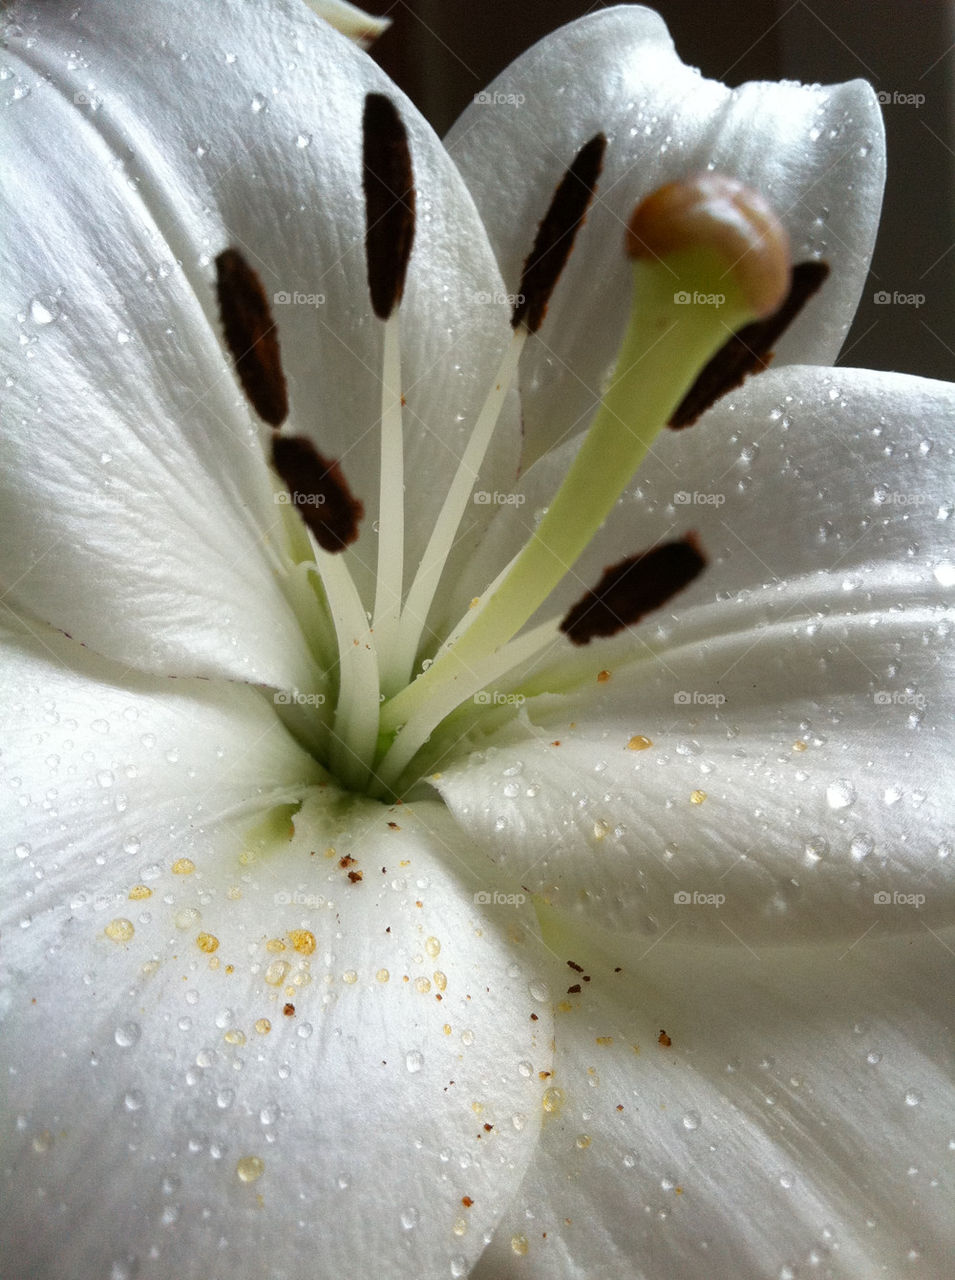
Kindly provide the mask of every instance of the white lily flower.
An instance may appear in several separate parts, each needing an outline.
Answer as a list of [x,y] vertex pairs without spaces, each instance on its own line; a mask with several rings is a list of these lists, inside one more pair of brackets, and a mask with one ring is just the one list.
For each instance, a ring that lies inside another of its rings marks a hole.
[[[680,66],[660,20],[638,7],[602,11],[546,39],[481,95],[443,145],[374,63],[295,0],[263,4],[153,4],[17,8],[8,23],[2,336],[7,387],[0,495],[4,635],[4,1223],[4,1273],[34,1277],[366,1276],[705,1277],[942,1274],[953,1242],[942,1173],[952,1116],[944,1036],[950,1001],[951,846],[950,539],[952,386],[898,376],[829,368],[853,315],[874,239],[883,173],[882,127],[868,86],[720,88]],[[823,258],[832,274],[780,340],[776,368],[724,396],[689,430],[662,425],[729,333],[779,308],[778,270]],[[604,568],[660,547],[606,639],[589,609]],[[553,261],[545,234],[574,250],[542,285],[525,260]],[[739,181],[716,189],[686,181],[709,171]],[[700,199],[695,222],[671,203]],[[732,234],[754,251],[726,258]]]

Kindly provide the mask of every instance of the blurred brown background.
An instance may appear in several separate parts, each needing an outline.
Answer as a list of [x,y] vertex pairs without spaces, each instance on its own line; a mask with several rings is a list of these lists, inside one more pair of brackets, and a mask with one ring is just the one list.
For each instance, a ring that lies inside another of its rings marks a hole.
[[[751,79],[795,79],[825,83],[862,77],[886,95],[925,95],[920,105],[887,102],[883,109],[888,139],[889,177],[884,211],[871,277],[839,363],[904,371],[955,380],[955,19],[955,6],[945,0],[688,0],[658,0],[653,6],[665,18],[683,61],[732,86]],[[550,30],[605,5],[572,0],[365,0],[365,10],[388,15],[394,22],[372,53],[442,134],[479,90],[515,57]],[[875,291],[925,295],[920,307],[873,304]]]

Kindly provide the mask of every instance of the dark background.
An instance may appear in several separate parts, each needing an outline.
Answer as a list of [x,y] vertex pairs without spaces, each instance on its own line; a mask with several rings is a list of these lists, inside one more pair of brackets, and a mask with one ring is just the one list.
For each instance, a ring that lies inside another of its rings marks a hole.
[[[884,211],[872,269],[856,321],[839,362],[846,365],[892,369],[955,381],[955,93],[955,6],[944,0],[702,0],[658,0],[654,6],[665,19],[683,61],[732,87],[750,79],[791,79],[828,83],[862,77],[883,93],[924,94],[923,105],[885,104],[883,111],[887,131],[889,174]],[[441,134],[487,83],[522,51],[556,27],[605,5],[583,0],[364,0],[365,11],[388,15],[394,23],[371,52]],[[920,307],[873,304],[876,290],[925,295]]]

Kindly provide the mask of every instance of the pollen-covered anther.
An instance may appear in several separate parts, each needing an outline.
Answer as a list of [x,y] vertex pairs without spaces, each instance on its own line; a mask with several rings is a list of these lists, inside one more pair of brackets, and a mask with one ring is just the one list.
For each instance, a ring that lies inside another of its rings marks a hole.
[[272,463],[288,489],[290,499],[323,549],[334,553],[342,550],[356,539],[364,512],[362,503],[352,495],[338,462],[324,458],[309,440],[303,437],[280,436],[276,433],[272,442]]
[[668,426],[678,429],[690,426],[721,397],[741,385],[748,376],[766,370],[773,359],[775,345],[805,305],[829,276],[829,265],[820,261],[807,261],[793,267],[790,288],[782,304],[769,316],[746,325],[733,335],[703,368],[668,422]]
[[517,303],[513,309],[511,323],[515,330],[522,322],[531,334],[539,329],[545,317],[548,303],[573,247],[574,241],[592,201],[602,166],[608,139],[600,132],[581,148],[556,189],[550,205],[539,226],[532,249],[524,263]]
[[363,117],[363,184],[366,212],[366,255],[369,290],[373,307],[378,318],[387,319],[402,299],[407,268],[413,245],[415,225],[415,193],[412,164],[406,130],[397,109],[388,97],[380,94],[367,94]]
[[597,586],[588,592],[568,613],[559,627],[575,645],[585,645],[593,638],[611,636],[637,622],[648,613],[662,606],[692,582],[705,567],[706,561],[695,535],[690,533],[682,539],[659,546],[607,568]]
[[764,197],[732,178],[716,173],[703,173],[663,186],[643,200],[634,211],[627,230],[627,254],[633,259],[649,258],[663,261],[686,251],[710,250],[725,263],[726,274],[741,292],[756,319],[770,315],[781,305],[789,289],[790,263],[788,235]]
[[287,389],[281,363],[277,330],[263,286],[257,274],[236,249],[227,249],[216,258],[217,294],[224,334],[242,387],[256,413],[270,426],[279,427],[288,415]]

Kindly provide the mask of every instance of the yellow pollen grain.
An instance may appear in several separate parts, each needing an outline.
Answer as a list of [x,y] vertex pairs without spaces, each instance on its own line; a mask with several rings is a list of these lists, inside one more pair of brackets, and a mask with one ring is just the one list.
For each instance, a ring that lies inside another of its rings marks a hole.
[[128,894],[128,899],[133,901],[146,899],[152,896],[152,891],[149,887],[139,884],[132,887]]
[[264,1035],[268,1034],[271,1030],[271,1023],[269,1019],[265,1018],[261,1018],[255,1021],[254,1028],[257,1034]]
[[422,976],[415,979],[414,984],[416,991],[420,994],[426,994],[430,992],[431,988],[431,981],[427,978]]
[[235,1028],[231,1028],[224,1033],[224,1040],[229,1044],[235,1046],[240,1046],[246,1043],[246,1035],[239,1029]]
[[442,971],[436,971],[433,975],[433,982],[440,992],[444,992],[447,987],[447,977]]
[[701,805],[706,800],[707,796],[706,792],[701,790],[694,790],[690,796],[690,802],[695,805]]
[[289,931],[288,936],[295,951],[301,954],[313,954],[316,948],[316,941],[313,933],[308,930],[302,929]]
[[611,671],[604,669],[599,672],[598,673],[596,678],[598,683],[607,683],[611,678]]
[[452,1028],[450,1024],[446,1023],[443,1026],[443,1032],[446,1036],[450,1036],[452,1033]]
[[641,751],[650,748],[653,744],[652,740],[643,735],[634,735],[629,740],[627,744],[627,749],[631,751]]
[[107,937],[116,942],[121,943],[127,942],[131,940],[135,932],[134,925],[128,919],[122,918],[116,918],[108,923],[104,931]]
[[237,1177],[240,1181],[247,1184],[257,1181],[263,1174],[265,1170],[265,1161],[259,1156],[244,1156],[237,1161],[236,1170]]
[[342,975],[342,981],[348,985],[354,985],[358,979],[358,975],[356,971],[352,969],[348,969]]
[[431,958],[436,958],[441,950],[441,942],[435,937],[429,937],[425,943],[425,950]]
[[792,749],[796,752],[803,752],[807,750],[807,743],[802,740],[796,740],[793,744]]
[[178,858],[172,865],[172,874],[184,876],[193,874],[195,870],[195,864],[190,858]]
[[275,938],[266,941],[266,950],[271,953],[280,953],[286,950],[286,945],[282,940]]
[[566,1013],[572,1011],[573,1006],[569,1001],[563,1000],[556,1005],[557,1011]]
[[251,850],[244,850],[239,856],[238,860],[241,866],[245,866],[250,865],[256,862],[257,856],[255,852]]
[[527,1238],[523,1235],[513,1235],[510,1242],[512,1251],[518,1256],[524,1256],[528,1253],[529,1245]]
[[326,859],[331,859],[336,857],[336,850],[333,846],[329,846],[325,848],[324,855]]
[[384,984],[388,982],[390,978],[390,974],[389,970],[385,968],[380,968],[376,974],[376,979],[379,983]]
[[205,953],[210,954],[214,953],[219,947],[219,940],[216,936],[206,932],[200,932],[197,936],[196,941],[199,949]]
[[231,886],[227,891],[227,899],[234,901],[241,899],[242,895],[242,891],[240,887],[236,886]]
[[591,1144],[592,1139],[591,1139],[590,1135],[584,1134],[579,1134],[575,1140],[575,1144],[578,1149],[587,1149]]
[[611,1036],[596,1037],[596,1043],[601,1046],[609,1046],[613,1044],[613,1037]]

